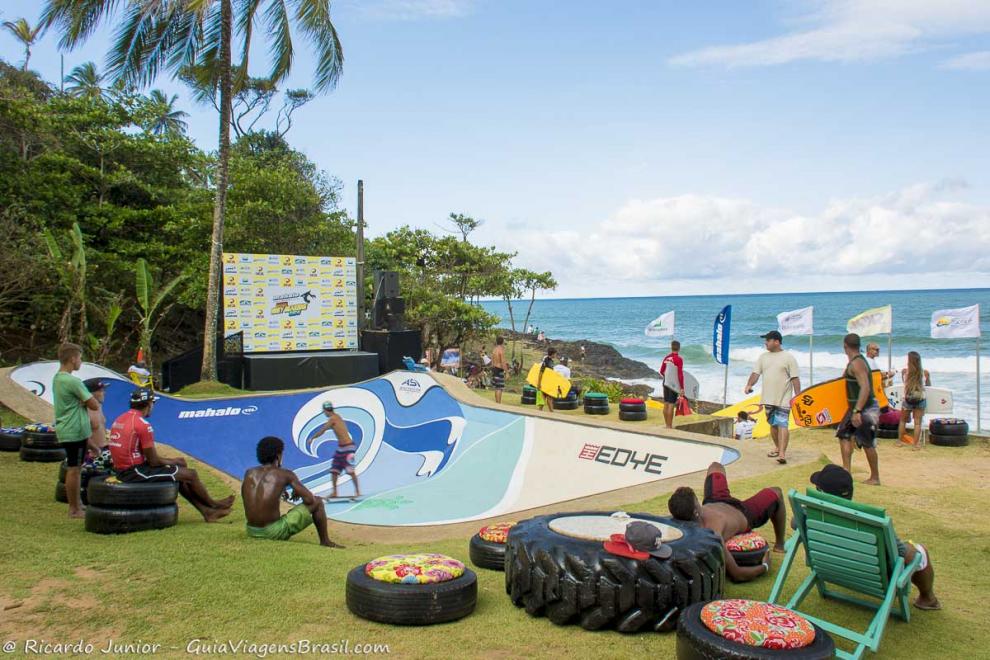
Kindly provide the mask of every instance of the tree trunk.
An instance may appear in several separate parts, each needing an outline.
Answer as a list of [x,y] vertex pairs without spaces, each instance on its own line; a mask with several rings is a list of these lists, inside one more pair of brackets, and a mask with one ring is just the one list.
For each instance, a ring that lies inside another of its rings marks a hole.
[[232,87],[231,64],[232,0],[221,0],[221,45],[219,157],[214,210],[213,227],[210,250],[210,262],[205,319],[203,360],[201,371],[201,380],[217,380],[216,334],[219,309],[222,250],[228,180],[230,142],[231,100]]
[[531,312],[535,299],[535,293],[536,289],[534,288],[531,292],[531,297],[523,323],[521,332],[527,332],[528,324]]
[[510,318],[510,326],[513,332],[516,332],[513,309],[511,303],[511,299],[508,297],[506,297],[505,300],[507,304],[508,311]]

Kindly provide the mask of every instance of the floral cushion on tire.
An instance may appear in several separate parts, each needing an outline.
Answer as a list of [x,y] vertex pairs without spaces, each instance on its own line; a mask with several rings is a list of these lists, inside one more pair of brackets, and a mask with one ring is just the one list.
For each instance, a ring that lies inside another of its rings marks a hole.
[[488,526],[482,527],[478,534],[481,539],[491,543],[506,544],[509,531],[516,523],[514,522],[500,522]]
[[24,431],[24,427],[0,427],[0,433],[3,433],[12,435],[16,435],[20,434]]
[[374,580],[393,583],[417,584],[440,583],[455,579],[463,575],[465,568],[464,563],[445,555],[434,553],[419,553],[415,554],[401,554],[384,556],[373,560],[365,565],[365,574]]
[[750,646],[772,649],[793,649],[802,648],[811,644],[815,637],[815,629],[809,621],[793,611],[761,601],[737,599],[713,601],[702,608],[700,617],[705,626],[712,632],[725,639]]
[[768,545],[766,540],[756,532],[749,532],[731,537],[726,543],[726,548],[731,552],[747,552],[757,550],[765,549]]
[[54,433],[55,431],[54,426],[42,423],[33,423],[25,426],[23,430],[28,432],[39,433]]
[[644,399],[632,397],[627,397],[621,399],[620,403],[625,404],[641,404],[645,403]]

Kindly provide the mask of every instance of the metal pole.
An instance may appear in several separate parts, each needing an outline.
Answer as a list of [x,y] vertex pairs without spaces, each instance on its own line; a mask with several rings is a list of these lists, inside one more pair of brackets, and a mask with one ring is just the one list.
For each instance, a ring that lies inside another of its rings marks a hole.
[[365,260],[364,249],[364,195],[363,180],[358,180],[357,219],[356,244],[356,277],[357,299],[357,325],[359,334],[365,328],[364,291],[364,264]]
[[892,331],[888,336],[888,373],[892,373]]
[[724,380],[723,401],[723,405],[727,407],[727,391],[728,369],[728,363],[726,363],[724,373]]
[[976,344],[976,396],[977,418],[977,432],[981,431],[981,411],[980,406],[981,406],[980,383],[980,337],[977,335]]
[[810,384],[814,384],[813,373],[813,335],[809,335],[809,378]]

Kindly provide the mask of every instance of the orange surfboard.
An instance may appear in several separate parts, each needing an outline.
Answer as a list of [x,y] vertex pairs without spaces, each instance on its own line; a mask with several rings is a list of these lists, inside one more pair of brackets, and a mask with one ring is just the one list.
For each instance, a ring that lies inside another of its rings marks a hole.
[[[819,383],[804,390],[795,397],[791,411],[794,419],[799,426],[810,428],[819,428],[838,424],[849,408],[846,393],[844,376],[836,379]],[[888,406],[888,399],[884,391],[882,373],[876,371],[872,374],[873,392],[880,408]]]

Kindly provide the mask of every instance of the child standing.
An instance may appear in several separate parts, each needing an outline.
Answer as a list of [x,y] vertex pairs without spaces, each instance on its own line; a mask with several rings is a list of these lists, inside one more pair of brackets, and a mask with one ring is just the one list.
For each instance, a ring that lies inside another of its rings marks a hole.
[[747,411],[739,411],[734,427],[734,437],[738,440],[752,440],[752,433],[755,426],[755,422],[749,418]]
[[80,484],[80,473],[91,432],[91,423],[88,411],[99,411],[99,404],[80,379],[71,374],[82,367],[82,348],[75,344],[65,343],[57,350],[60,367],[53,379],[52,388],[53,392],[56,436],[66,455],[66,468],[65,483],[70,518],[84,518],[85,514],[81,503]]

